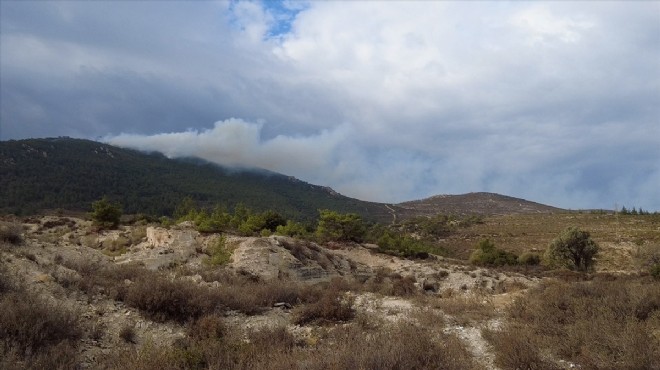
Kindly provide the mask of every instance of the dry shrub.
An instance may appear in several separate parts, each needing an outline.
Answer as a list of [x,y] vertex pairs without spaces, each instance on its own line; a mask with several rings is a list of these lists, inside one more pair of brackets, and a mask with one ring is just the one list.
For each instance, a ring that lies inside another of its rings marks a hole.
[[6,223],[2,222],[4,223],[0,223],[0,241],[3,242],[15,245],[18,245],[22,243],[22,226],[18,224],[14,223]]
[[136,333],[134,327],[130,324],[126,324],[120,329],[119,333],[119,337],[127,343],[136,343]]
[[392,282],[392,286],[391,295],[403,297],[407,297],[414,296],[417,292],[417,288],[415,285],[416,281],[415,277],[411,276],[405,276],[403,277],[399,276],[398,278],[394,278]]
[[496,354],[495,363],[503,369],[516,369],[545,370],[558,369],[561,368],[544,357],[541,352],[541,346],[535,333],[529,328],[525,326],[519,326],[509,325],[501,331],[496,331],[485,329],[481,331],[483,335],[491,344]]
[[355,311],[353,307],[354,297],[347,295],[336,287],[331,286],[325,289],[317,301],[308,304],[297,308],[294,314],[294,322],[300,325],[304,325],[312,323],[317,323],[322,324],[332,322],[344,322],[353,319],[355,315]]
[[[660,285],[633,278],[620,278],[612,281],[600,280],[573,283],[553,282],[545,282],[524,297],[516,301],[509,309],[509,314],[513,327],[528,326],[533,335],[530,341],[538,343],[539,347],[548,348],[551,353],[559,358],[572,361],[588,368],[653,368],[654,364],[660,364],[660,338],[653,335],[660,324]],[[517,331],[509,334],[516,336]]]
[[457,337],[441,333],[434,333],[421,327],[407,323],[381,326],[377,331],[364,332],[359,326],[339,326],[329,331],[323,341],[314,346],[301,346],[284,327],[265,328],[258,331],[247,333],[247,338],[231,330],[220,339],[202,338],[184,340],[174,347],[160,348],[148,344],[134,352],[122,352],[108,358],[104,368],[113,369],[143,370],[160,369],[252,369],[256,370],[323,369],[339,370],[368,369],[476,369],[473,359]]
[[418,288],[415,286],[416,280],[414,276],[403,276],[386,268],[380,268],[376,270],[374,275],[367,280],[365,284],[356,290],[368,291],[385,295],[407,297],[415,296],[418,292]]
[[66,364],[72,363],[75,359],[75,342],[82,337],[83,331],[76,314],[60,305],[50,303],[27,291],[20,289],[5,294],[0,297],[0,341],[0,352],[27,361],[31,367],[39,368],[38,364],[55,364],[46,368],[67,368]]
[[43,348],[39,351],[26,356],[20,354],[14,349],[4,347],[0,344],[0,369],[9,370],[23,370],[27,369],[42,370],[40,369],[65,370],[76,369],[80,367],[77,361],[77,350],[73,343],[68,341],[64,341],[48,347]]
[[328,341],[334,344],[320,346],[312,354],[312,359],[298,368],[313,369],[462,369],[476,369],[475,365],[470,354],[464,347],[458,338],[444,334],[436,334],[418,326],[404,322],[384,327],[374,333],[365,333],[358,327],[337,328]]
[[124,300],[128,304],[141,310],[156,321],[163,321],[170,320],[181,322],[197,318],[207,313],[211,313],[216,307],[216,297],[211,289],[199,286],[187,281],[169,280],[160,276],[151,276],[146,278],[141,278],[132,284],[128,286]]
[[203,339],[219,339],[225,336],[228,330],[223,318],[217,314],[209,314],[201,317],[190,325],[189,332],[190,338]]
[[13,280],[10,275],[5,266],[5,265],[0,263],[0,294],[7,292],[8,292],[14,289],[14,285]]
[[89,295],[103,294],[115,300],[123,300],[126,294],[127,287],[126,283],[135,281],[141,278],[147,278],[156,274],[145,269],[142,265],[135,263],[131,263],[119,265],[105,265],[83,260],[72,261],[68,260],[64,260],[62,265],[78,272],[81,277],[76,284],[77,288]]

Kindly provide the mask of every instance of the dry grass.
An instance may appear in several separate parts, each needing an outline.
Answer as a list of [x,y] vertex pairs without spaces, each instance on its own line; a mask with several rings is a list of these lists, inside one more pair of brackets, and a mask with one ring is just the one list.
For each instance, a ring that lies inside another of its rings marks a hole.
[[[487,335],[496,349],[497,361],[503,368],[548,368],[552,363],[547,359],[562,359],[577,363],[586,368],[649,369],[657,369],[660,363],[660,285],[647,279],[610,277],[606,279],[568,283],[564,282],[546,282],[515,302],[509,309],[509,325],[499,332],[492,332]],[[547,349],[548,353],[539,353],[540,348]]]
[[[657,230],[660,225],[660,216],[650,215],[638,216],[579,213],[559,213],[553,214],[515,215],[488,217],[480,224],[474,224],[466,228],[462,228],[442,241],[440,245],[458,258],[467,259],[478,241],[484,238],[490,238],[497,246],[520,255],[526,252],[542,252],[560,232],[568,227],[575,226],[590,232],[593,239],[601,245],[616,245],[630,243],[634,243],[638,245],[660,245],[660,234]],[[609,252],[604,250],[604,254]]]
[[482,322],[492,318],[497,314],[494,304],[488,295],[480,294],[461,294],[446,292],[445,297],[424,297],[427,306],[438,309],[451,316],[460,324],[464,325],[470,323]]

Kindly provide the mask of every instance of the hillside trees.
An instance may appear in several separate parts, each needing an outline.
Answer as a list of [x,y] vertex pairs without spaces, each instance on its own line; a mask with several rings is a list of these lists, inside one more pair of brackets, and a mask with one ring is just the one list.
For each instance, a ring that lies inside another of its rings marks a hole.
[[589,232],[581,230],[576,227],[570,227],[565,230],[555,239],[551,243],[545,254],[546,263],[551,266],[561,266],[580,271],[587,271],[593,267],[595,257],[599,251],[599,247],[596,242],[591,239]]
[[269,234],[276,231],[278,227],[286,225],[287,220],[278,213],[272,210],[268,210],[261,212],[254,212],[240,202],[235,208],[232,215],[224,207],[217,205],[211,210],[200,208],[196,208],[191,198],[185,198],[176,208],[176,214],[181,215],[177,220],[178,222],[187,221],[192,221],[198,231],[208,233],[220,232],[230,230],[236,231],[244,235]]

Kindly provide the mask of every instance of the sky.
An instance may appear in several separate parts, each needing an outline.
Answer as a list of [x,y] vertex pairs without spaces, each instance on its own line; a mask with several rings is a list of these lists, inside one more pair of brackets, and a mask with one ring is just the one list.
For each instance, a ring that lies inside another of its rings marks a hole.
[[660,211],[660,2],[586,2],[315,1],[222,2],[208,1],[0,1],[0,140],[64,136],[97,140],[128,148],[162,152],[170,157],[195,156],[227,166],[256,167],[286,174],[364,200],[393,203],[436,195],[489,191],[570,209],[633,207]]

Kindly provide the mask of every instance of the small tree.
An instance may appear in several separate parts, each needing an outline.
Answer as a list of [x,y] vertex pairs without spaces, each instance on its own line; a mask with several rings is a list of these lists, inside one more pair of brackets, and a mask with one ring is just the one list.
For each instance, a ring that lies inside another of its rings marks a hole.
[[345,214],[340,214],[336,212],[328,210],[320,210],[320,216],[316,232],[318,237],[324,240],[349,241],[362,242],[366,233],[366,226],[359,215],[353,213]]
[[599,246],[591,238],[589,232],[580,230],[576,227],[570,227],[565,230],[555,239],[554,239],[545,253],[545,259],[548,264],[552,266],[563,266],[581,271],[586,271],[592,268],[594,263],[594,258],[597,254],[599,250]]
[[92,204],[93,211],[91,215],[95,225],[103,229],[109,229],[116,228],[119,224],[120,218],[122,214],[121,206],[117,203],[111,203],[107,197],[103,197],[102,199],[94,202]]

